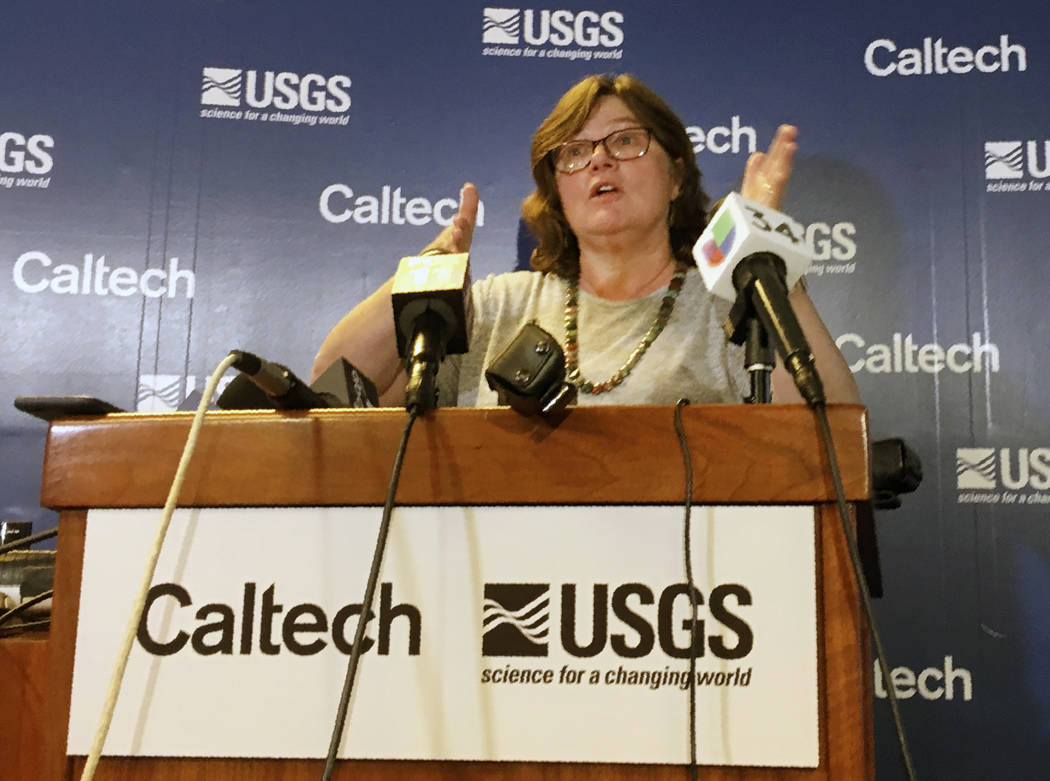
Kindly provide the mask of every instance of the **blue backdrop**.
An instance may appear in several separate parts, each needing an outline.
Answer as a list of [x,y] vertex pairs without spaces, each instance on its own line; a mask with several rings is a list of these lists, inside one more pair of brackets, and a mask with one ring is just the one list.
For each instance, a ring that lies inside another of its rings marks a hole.
[[[305,374],[328,327],[391,273],[397,258],[421,248],[450,217],[463,180],[478,183],[484,209],[471,257],[475,277],[521,264],[520,200],[530,191],[527,149],[531,133],[566,87],[588,72],[631,71],[664,95],[690,128],[706,189],[716,197],[737,186],[749,151],[765,147],[779,122],[799,124],[801,150],[785,209],[805,224],[818,257],[809,288],[858,379],[876,437],[903,436],[921,454],[927,476],[920,490],[878,523],[887,596],[876,605],[922,778],[1044,779],[1050,750],[1050,394],[1046,388],[1050,233],[1050,8],[1033,0],[1016,0],[963,11],[956,3],[786,5],[765,0],[717,8],[667,1],[492,9],[481,3],[189,0],[175,4],[67,1],[5,7],[0,69],[0,301],[4,315],[0,357],[0,509],[5,517],[51,524],[38,496],[45,426],[10,407],[15,395],[84,393],[137,409],[173,409],[233,346],[253,350]],[[876,708],[879,779],[901,778],[884,701]]]

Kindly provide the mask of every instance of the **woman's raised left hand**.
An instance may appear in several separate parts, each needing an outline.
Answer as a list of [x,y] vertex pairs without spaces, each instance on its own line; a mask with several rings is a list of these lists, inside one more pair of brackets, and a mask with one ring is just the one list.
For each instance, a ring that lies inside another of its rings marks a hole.
[[790,178],[795,154],[798,148],[796,141],[798,134],[797,127],[790,125],[780,125],[767,152],[755,152],[748,159],[740,192],[744,197],[775,209],[779,208]]

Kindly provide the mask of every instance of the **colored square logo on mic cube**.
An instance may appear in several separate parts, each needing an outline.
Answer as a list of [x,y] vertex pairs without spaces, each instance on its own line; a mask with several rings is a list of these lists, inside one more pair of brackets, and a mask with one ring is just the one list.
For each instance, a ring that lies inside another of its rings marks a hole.
[[704,257],[710,266],[716,266],[724,262],[726,255],[730,254],[736,235],[735,222],[731,211],[727,210],[711,224],[711,238],[704,242],[701,248]]

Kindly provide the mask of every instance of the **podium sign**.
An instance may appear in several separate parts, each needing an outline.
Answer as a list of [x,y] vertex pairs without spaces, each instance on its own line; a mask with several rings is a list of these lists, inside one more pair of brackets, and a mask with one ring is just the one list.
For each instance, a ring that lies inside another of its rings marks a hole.
[[[351,724],[333,780],[516,781],[671,781],[688,755],[687,690],[676,688],[687,665],[687,598],[680,544],[685,475],[671,407],[598,407],[576,408],[555,428],[507,410],[438,409],[418,420],[408,444],[388,554],[351,712]],[[209,413],[186,477],[143,637],[136,645],[102,768],[113,779],[263,778],[278,781],[316,779],[328,740],[391,465],[406,420],[402,410]],[[874,771],[868,639],[813,412],[793,405],[698,405],[680,411],[694,466],[694,566],[704,639],[698,666],[698,743],[706,781],[873,781]],[[52,629],[25,668],[28,690],[47,691],[29,722],[40,725],[41,740],[17,743],[16,764],[27,779],[70,781],[78,777],[147,545],[164,502],[191,423],[189,414],[163,415],[120,414],[52,422],[44,465],[42,503],[61,512]],[[870,498],[866,415],[860,406],[828,408],[848,503]],[[495,757],[499,760],[411,759],[407,757]]]
[[[395,515],[341,758],[566,762],[681,763],[688,762],[689,600],[683,568],[683,508],[665,505],[399,507]],[[106,746],[107,754],[137,756],[324,757],[379,523],[377,507],[180,509],[172,521]],[[815,768],[819,762],[815,509],[806,506],[693,508],[693,569],[699,604],[696,630],[698,751],[702,764]],[[88,512],[68,742],[69,754],[87,753],[159,512],[155,510],[98,509]]]

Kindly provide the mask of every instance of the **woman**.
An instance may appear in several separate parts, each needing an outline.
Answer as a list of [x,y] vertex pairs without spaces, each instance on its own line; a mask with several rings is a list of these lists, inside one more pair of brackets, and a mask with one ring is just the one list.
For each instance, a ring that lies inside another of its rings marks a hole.
[[[522,205],[526,222],[540,241],[531,261],[536,271],[496,275],[475,283],[473,291],[475,314],[469,354],[447,358],[439,376],[442,405],[493,406],[497,398],[484,381],[484,370],[530,319],[557,336],[565,350],[571,380],[581,389],[579,404],[673,403],[683,396],[695,403],[738,402],[748,391],[740,349],[726,343],[720,326],[730,305],[706,293],[690,252],[704,225],[707,203],[689,139],[680,120],[655,93],[630,76],[589,76],[568,91],[536,131],[530,151],[536,189]],[[336,324],[323,343],[314,363],[315,376],[342,355],[376,383],[382,404],[401,405],[406,379],[396,352],[389,281]],[[814,353],[830,402],[859,402],[855,381],[802,287],[791,292],[791,300]],[[744,196],[777,209],[797,151],[795,127],[780,126],[768,153],[749,158],[741,191]],[[478,201],[477,190],[470,183],[463,187],[459,212],[452,222],[424,251],[466,252],[470,247]],[[775,401],[801,402],[789,374],[779,365],[771,378]]]

